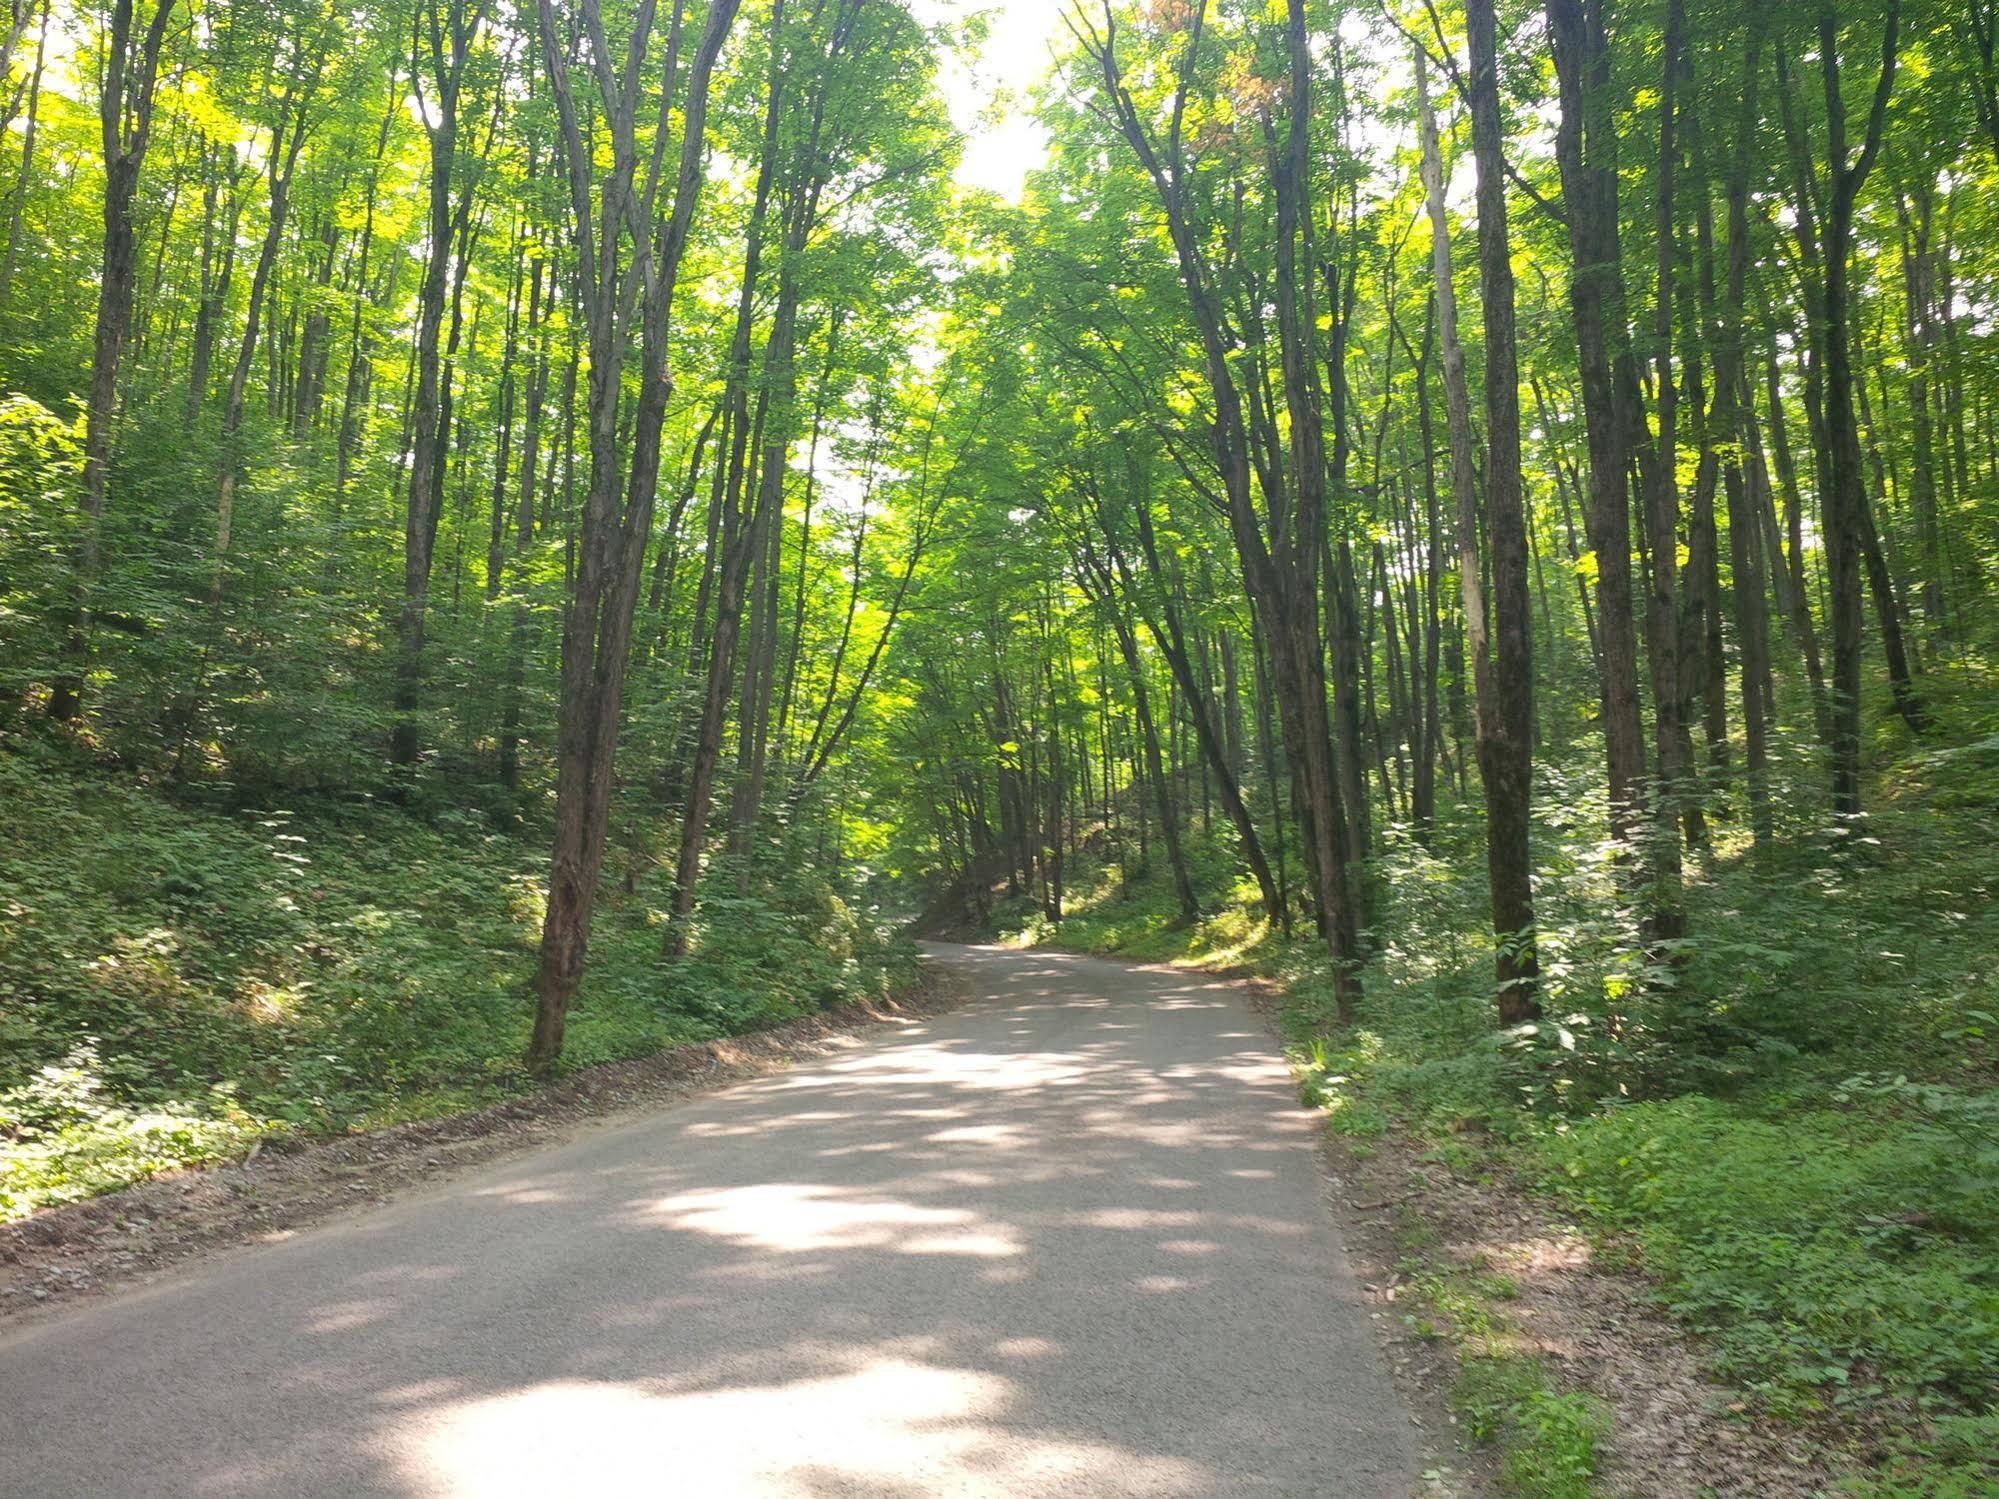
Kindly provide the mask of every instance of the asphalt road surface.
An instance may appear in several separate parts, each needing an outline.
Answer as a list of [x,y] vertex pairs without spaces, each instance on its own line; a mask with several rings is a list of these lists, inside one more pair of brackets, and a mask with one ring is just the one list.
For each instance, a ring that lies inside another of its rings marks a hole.
[[190,1276],[32,1328],[0,1343],[0,1493],[40,1499],[378,1495],[454,1499],[1010,1496],[1406,1496],[1416,1487],[1412,1428],[1385,1375],[1325,1206],[1312,1132],[1267,1031],[1231,985],[1057,955],[947,948],[941,959],[967,968],[976,998],[960,1009],[837,1056],[591,1134],[283,1242],[229,1254]]

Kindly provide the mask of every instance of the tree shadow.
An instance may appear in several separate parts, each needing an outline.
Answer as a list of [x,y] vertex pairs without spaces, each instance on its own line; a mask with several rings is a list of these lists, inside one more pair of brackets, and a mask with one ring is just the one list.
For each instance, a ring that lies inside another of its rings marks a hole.
[[838,1060],[764,1079],[467,1179],[288,1243],[232,1256],[204,1275],[33,1330],[0,1348],[0,1487],[25,1494],[506,1496],[513,1495],[1401,1495],[1415,1486],[1409,1423],[1389,1389],[1322,1205],[1311,1115],[1297,1107],[1282,1063],[1232,987],[1185,975],[974,948],[957,954],[989,997]]

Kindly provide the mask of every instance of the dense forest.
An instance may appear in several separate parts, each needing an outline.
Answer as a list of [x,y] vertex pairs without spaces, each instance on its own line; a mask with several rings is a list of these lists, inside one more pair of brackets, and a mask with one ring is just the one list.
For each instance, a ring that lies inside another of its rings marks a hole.
[[1885,1493],[1988,1493],[1999,1365],[1999,914],[1999,8],[1989,0],[1157,0],[1066,9],[1031,114],[1047,145],[1017,198],[967,185],[951,109],[987,19],[900,0],[9,0],[0,43],[0,1214],[17,1215],[280,1135],[347,1131],[467,1106],[562,1071],[893,992],[917,971],[910,930],[1248,966],[1283,980],[1305,1089],[1350,1139],[1409,1130],[1513,1174],[1627,1245],[1757,1415],[1852,1424]]

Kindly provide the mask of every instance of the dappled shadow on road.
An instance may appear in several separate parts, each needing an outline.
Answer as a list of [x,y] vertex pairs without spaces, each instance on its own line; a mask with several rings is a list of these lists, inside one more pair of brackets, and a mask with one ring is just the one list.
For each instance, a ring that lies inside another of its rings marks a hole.
[[[161,1368],[127,1381],[155,1396],[146,1421],[104,1408],[110,1471],[153,1422],[205,1423],[212,1433],[173,1492],[221,1496],[332,1493],[444,1496],[659,1493],[689,1496],[1403,1494],[1409,1450],[1319,1208],[1310,1130],[1272,1047],[1229,987],[1178,974],[1113,970],[1064,958],[978,952],[966,956],[989,999],[843,1059],[752,1083],[244,1261],[228,1318],[195,1285],[151,1301],[148,1337],[123,1344],[124,1359],[180,1357],[162,1321],[207,1313],[215,1363],[175,1384]],[[255,1334],[266,1354],[244,1361],[234,1344]]]

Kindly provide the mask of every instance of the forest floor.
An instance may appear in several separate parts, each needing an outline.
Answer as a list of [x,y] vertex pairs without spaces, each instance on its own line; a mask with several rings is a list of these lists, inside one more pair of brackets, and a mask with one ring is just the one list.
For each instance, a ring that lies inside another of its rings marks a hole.
[[318,1223],[416,1187],[446,1182],[477,1166],[550,1147],[585,1130],[610,1125],[799,1064],[834,1058],[952,1008],[964,997],[964,987],[947,971],[927,965],[921,977],[887,1001],[846,1005],[739,1036],[671,1047],[650,1057],[600,1064],[497,1104],[320,1141],[287,1141],[224,1163],[181,1170],[0,1225],[0,1330],[35,1321],[82,1301],[142,1286],[218,1251],[253,1243],[278,1243]]
[[[1550,1205],[1489,1172],[1477,1177],[1449,1169],[1423,1141],[1387,1136],[1360,1150],[1335,1135],[1327,1140],[1348,1214],[1348,1249],[1381,1311],[1394,1362],[1423,1388],[1440,1393],[1477,1471],[1504,1491],[1537,1496],[1604,1492],[1625,1499],[1705,1499],[1706,1495],[1796,1499],[1826,1493],[1836,1482],[1836,1468],[1803,1432],[1774,1423],[1745,1420],[1737,1394],[1706,1375],[1697,1343],[1661,1311],[1642,1279],[1607,1264],[1590,1237]],[[1600,1426],[1591,1419],[1598,1401],[1607,1419]]]

